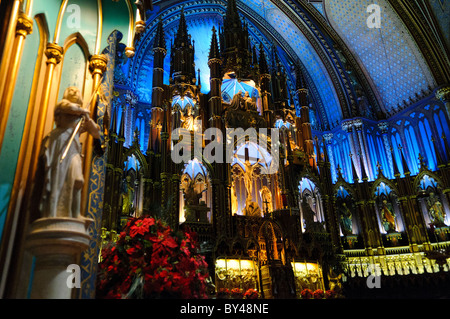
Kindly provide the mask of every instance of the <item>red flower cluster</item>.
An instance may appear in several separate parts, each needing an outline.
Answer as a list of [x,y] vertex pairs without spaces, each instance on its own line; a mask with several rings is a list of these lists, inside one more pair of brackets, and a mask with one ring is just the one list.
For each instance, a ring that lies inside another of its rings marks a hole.
[[259,295],[258,291],[254,289],[248,289],[244,294],[244,299],[258,299]]
[[336,298],[337,294],[336,292],[332,290],[328,290],[324,292],[322,289],[318,289],[314,291],[313,291],[309,289],[304,289],[301,291],[301,295],[302,299],[312,299],[310,298],[319,299],[324,299],[322,298],[329,299]]
[[219,299],[258,299],[259,295],[258,291],[254,289],[249,289],[244,293],[243,289],[238,288],[234,288],[230,291],[229,289],[225,288],[221,288],[217,291],[216,296]]
[[115,245],[105,248],[102,252],[102,261],[99,265],[99,274],[97,282],[97,298],[126,298],[130,291],[130,287],[134,289],[141,284],[139,297],[144,298],[206,298],[206,280],[209,276],[207,266],[203,256],[198,253],[198,245],[194,234],[187,232],[174,232],[170,227],[151,217],[140,217],[129,220]]
[[301,292],[301,298],[304,299],[311,299],[313,295],[313,291],[310,289],[303,289]]
[[231,297],[235,299],[242,299],[243,297],[243,290],[239,288],[233,288],[230,293]]
[[318,289],[314,291],[313,294],[314,299],[323,299],[324,297],[324,291],[322,289]]

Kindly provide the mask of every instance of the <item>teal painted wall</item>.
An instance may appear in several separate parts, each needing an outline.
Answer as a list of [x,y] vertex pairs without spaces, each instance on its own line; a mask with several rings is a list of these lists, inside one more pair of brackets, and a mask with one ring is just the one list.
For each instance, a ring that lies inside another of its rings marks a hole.
[[23,131],[30,95],[39,46],[40,38],[39,31],[36,22],[34,22],[32,34],[28,36],[25,42],[22,59],[17,79],[16,86],[12,102],[3,144],[0,155],[0,236],[2,235],[15,175],[18,156],[19,154]]

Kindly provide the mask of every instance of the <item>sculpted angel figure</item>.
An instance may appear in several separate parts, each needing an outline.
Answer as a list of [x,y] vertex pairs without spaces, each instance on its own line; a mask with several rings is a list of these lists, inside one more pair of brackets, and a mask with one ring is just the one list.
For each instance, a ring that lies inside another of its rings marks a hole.
[[[87,132],[96,139],[100,139],[100,127],[89,116],[89,110],[83,109],[80,89],[73,87],[68,87],[65,91],[62,100],[55,105],[54,115],[55,127],[43,140],[39,156],[38,166],[35,181],[34,197],[39,203],[38,209],[42,217],[65,217],[80,218],[81,191],[85,182],[82,169],[81,146],[79,139],[79,134]],[[80,130],[75,134],[75,129],[78,123],[84,117]]]

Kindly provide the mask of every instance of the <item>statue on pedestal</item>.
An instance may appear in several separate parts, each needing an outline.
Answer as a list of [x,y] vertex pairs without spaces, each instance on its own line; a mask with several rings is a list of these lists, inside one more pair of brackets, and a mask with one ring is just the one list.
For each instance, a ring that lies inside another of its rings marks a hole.
[[243,102],[242,91],[237,91],[239,92],[234,95],[230,104],[230,108],[233,110],[239,110],[243,108]]
[[195,119],[192,113],[192,108],[189,104],[186,108],[186,116],[180,108],[181,122],[182,122],[181,127],[190,131],[194,131],[195,126],[194,125],[194,121]]
[[393,211],[392,205],[385,199],[382,202],[381,212],[382,222],[384,228],[386,232],[390,233],[396,231],[395,226],[395,214]]
[[[89,111],[82,108],[81,91],[75,87],[70,87],[65,90],[62,100],[55,106],[54,114],[55,128],[44,138],[41,148],[35,182],[35,199],[39,201],[39,210],[42,217],[67,217],[80,218],[81,191],[85,182],[82,169],[81,146],[78,135],[86,131],[96,139],[100,139],[100,127],[89,116]],[[76,133],[76,127],[83,118],[80,129]]]
[[436,196],[434,192],[431,192],[430,195],[429,199],[427,201],[428,211],[430,216],[435,227],[441,227],[446,226],[444,222],[445,220],[446,214],[443,207],[442,203],[439,200],[438,196]]
[[243,98],[243,102],[246,111],[257,111],[256,103],[256,99],[250,97],[249,92],[246,91]]
[[123,198],[122,205],[122,209],[123,215],[130,216],[134,213],[134,204],[135,192],[134,188],[132,184],[131,177],[129,174],[125,179],[123,183],[122,198]]
[[341,205],[340,209],[340,213],[341,227],[342,231],[345,236],[353,234],[352,229],[352,213],[345,202]]

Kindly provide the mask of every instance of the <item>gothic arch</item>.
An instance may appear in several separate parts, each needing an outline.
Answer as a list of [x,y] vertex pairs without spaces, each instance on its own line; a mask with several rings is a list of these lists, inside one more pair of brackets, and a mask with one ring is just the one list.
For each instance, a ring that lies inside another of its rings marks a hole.
[[390,190],[396,194],[399,194],[398,190],[395,184],[392,180],[387,179],[386,177],[382,176],[383,177],[379,177],[375,180],[370,188],[370,193],[373,199],[377,198],[375,194],[378,187],[379,187],[381,183],[383,183],[388,186],[389,186]]
[[420,189],[420,184],[423,178],[427,175],[432,178],[434,179],[437,184],[437,189],[442,189],[443,188],[445,184],[444,184],[439,176],[435,173],[426,169],[422,169],[415,177],[413,181],[413,190],[416,190],[418,193]]
[[148,176],[149,174],[149,169],[146,157],[144,155],[140,149],[139,145],[137,143],[133,143],[131,147],[124,153],[124,159],[126,160],[129,156],[134,155],[135,155],[141,165],[143,176]]

